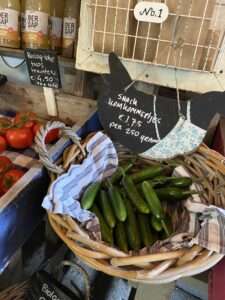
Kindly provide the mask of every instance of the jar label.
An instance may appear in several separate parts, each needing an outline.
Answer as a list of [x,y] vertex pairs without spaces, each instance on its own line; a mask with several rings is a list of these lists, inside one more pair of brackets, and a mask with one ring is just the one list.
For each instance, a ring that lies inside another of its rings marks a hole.
[[48,33],[48,14],[44,12],[27,10],[25,13],[25,32],[36,33],[37,33],[40,35],[47,35]]
[[18,31],[19,21],[19,12],[15,10],[11,9],[2,9],[4,10],[0,10],[0,29],[4,29],[8,31],[8,32],[17,31]]
[[52,17],[50,18],[51,22],[51,37],[57,39],[61,39],[62,35],[62,22],[63,24],[62,18],[56,17]]
[[66,39],[71,39],[75,40],[76,34],[77,20],[74,18],[70,17],[66,17],[64,18],[63,31],[63,38]]
[[0,46],[7,47],[19,48],[20,44],[19,23],[19,13],[17,10],[9,9],[1,9],[0,12]]

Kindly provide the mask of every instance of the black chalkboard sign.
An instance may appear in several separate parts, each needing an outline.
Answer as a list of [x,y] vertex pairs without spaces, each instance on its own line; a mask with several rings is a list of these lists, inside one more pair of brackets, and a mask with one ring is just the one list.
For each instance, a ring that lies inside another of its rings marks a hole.
[[98,99],[98,111],[100,120],[103,127],[112,139],[119,142],[131,150],[136,153],[142,153],[151,148],[161,140],[174,128],[182,114],[184,118],[193,124],[203,129],[207,130],[210,123],[217,113],[225,116],[225,92],[211,92],[200,95],[197,95],[188,101],[180,101],[180,115],[178,112],[179,108],[177,99],[171,99],[159,96],[154,96],[148,95],[135,89],[132,83],[132,79],[120,60],[113,52],[109,56],[110,74],[106,74],[102,76],[103,80],[99,87],[100,91]]
[[106,76],[102,88],[101,92],[98,98],[98,111],[100,120],[103,127],[112,139],[119,142],[131,150],[136,153],[140,153],[144,152],[152,147],[168,134],[177,123],[179,118],[178,111],[177,101],[157,96],[148,95],[135,89],[134,86],[128,86],[131,84],[132,80],[120,61],[115,54],[110,54],[109,59],[110,71],[111,71],[110,75]]
[[53,51],[49,50],[31,49],[26,49],[25,52],[25,56],[28,68],[30,79],[32,84],[38,86],[46,87],[51,88],[57,88],[55,89],[61,88],[61,83],[59,67],[57,54]]

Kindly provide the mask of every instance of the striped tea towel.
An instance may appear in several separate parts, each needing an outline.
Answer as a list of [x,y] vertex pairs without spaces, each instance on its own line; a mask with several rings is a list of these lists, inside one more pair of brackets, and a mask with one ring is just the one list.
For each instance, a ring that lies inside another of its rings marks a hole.
[[112,141],[107,136],[100,132],[96,133],[87,144],[87,149],[88,155],[81,165],[72,165],[68,171],[68,172],[59,177],[51,186],[48,194],[44,199],[42,206],[51,213],[68,215],[83,223],[88,221],[94,218],[94,215],[90,212],[81,208],[79,200],[80,200],[82,194],[91,183],[100,182],[114,173],[118,165],[118,158],[116,150]]
[[214,206],[206,206],[201,204],[195,203],[191,203],[190,207],[199,213],[200,230],[196,234],[189,244],[190,246],[197,245],[220,254],[225,254],[225,210]]

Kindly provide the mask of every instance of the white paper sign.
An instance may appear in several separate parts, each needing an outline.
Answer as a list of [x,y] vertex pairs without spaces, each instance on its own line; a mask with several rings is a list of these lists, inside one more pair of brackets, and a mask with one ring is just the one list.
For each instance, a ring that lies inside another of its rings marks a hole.
[[136,19],[137,20],[142,22],[157,23],[162,23],[167,19],[169,14],[169,10],[167,5],[163,3],[151,2],[142,1],[137,4],[134,9],[134,15]]

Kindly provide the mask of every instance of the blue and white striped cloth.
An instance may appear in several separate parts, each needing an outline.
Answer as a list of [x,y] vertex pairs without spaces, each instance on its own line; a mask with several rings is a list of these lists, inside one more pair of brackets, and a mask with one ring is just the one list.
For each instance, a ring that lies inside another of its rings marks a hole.
[[79,165],[72,165],[68,171],[68,172],[59,177],[51,186],[48,193],[44,199],[42,206],[51,213],[66,215],[70,216],[82,223],[93,219],[94,215],[88,211],[82,209],[79,201],[83,192],[91,183],[100,182],[114,173],[118,166],[118,159],[117,152],[112,141],[107,136],[100,132],[97,132],[87,144],[87,158]]

